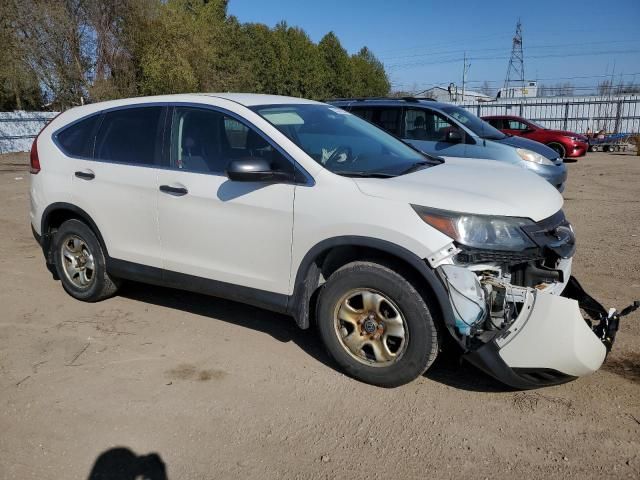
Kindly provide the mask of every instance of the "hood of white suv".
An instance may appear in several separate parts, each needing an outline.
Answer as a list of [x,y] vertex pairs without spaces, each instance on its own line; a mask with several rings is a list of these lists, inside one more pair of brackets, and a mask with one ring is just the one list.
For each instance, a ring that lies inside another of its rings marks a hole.
[[367,195],[405,202],[411,204],[446,210],[486,215],[524,217],[539,221],[552,215],[562,208],[563,199],[560,193],[544,179],[520,167],[501,165],[496,161],[478,160],[468,160],[462,164],[445,163],[409,174],[391,178],[355,178],[354,180],[360,190]]

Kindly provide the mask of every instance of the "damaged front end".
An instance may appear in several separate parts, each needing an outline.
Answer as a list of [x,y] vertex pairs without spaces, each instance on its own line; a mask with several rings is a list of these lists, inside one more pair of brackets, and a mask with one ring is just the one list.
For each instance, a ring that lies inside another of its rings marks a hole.
[[[626,315],[640,306],[637,302],[619,313],[614,310],[608,311],[584,291],[577,280],[571,276],[571,258],[575,251],[575,239],[571,227],[561,211],[542,222],[519,225],[526,237],[528,247],[519,251],[475,248],[456,242],[446,255],[441,255],[435,268],[448,292],[453,315],[447,322],[447,328],[465,352],[463,358],[502,382],[513,387],[524,389],[563,383],[598,370],[613,345],[620,317]],[[581,308],[589,318],[583,318]]]

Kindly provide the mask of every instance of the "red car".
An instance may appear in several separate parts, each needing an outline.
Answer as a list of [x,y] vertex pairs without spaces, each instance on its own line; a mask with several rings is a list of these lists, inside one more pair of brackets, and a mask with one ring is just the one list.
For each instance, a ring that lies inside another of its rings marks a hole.
[[527,138],[547,145],[552,148],[563,158],[576,158],[584,156],[588,149],[589,145],[587,137],[573,132],[567,131],[547,129],[531,121],[518,116],[502,115],[500,116],[486,116],[481,118],[496,128],[504,133]]

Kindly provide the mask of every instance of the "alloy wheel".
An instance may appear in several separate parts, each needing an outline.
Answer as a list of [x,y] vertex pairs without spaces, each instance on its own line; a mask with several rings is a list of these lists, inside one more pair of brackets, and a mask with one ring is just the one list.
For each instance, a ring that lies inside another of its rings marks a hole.
[[408,331],[405,320],[400,310],[392,300],[382,293],[369,289],[362,288],[349,291],[336,305],[334,317],[335,330],[341,345],[347,353],[360,362],[374,367],[385,367],[398,361],[404,352],[408,342]]

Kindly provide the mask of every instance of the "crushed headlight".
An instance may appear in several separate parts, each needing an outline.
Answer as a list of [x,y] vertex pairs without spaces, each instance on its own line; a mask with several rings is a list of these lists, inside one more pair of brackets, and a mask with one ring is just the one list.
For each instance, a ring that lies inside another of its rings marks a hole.
[[532,220],[526,218],[510,217],[499,217],[469,214],[428,208],[420,206],[412,205],[412,207],[425,222],[462,245],[475,248],[494,250],[502,250],[519,251],[536,246],[521,229],[521,227],[535,224]]
[[555,165],[553,161],[537,153],[530,150],[518,148],[515,150],[522,160],[543,165]]

